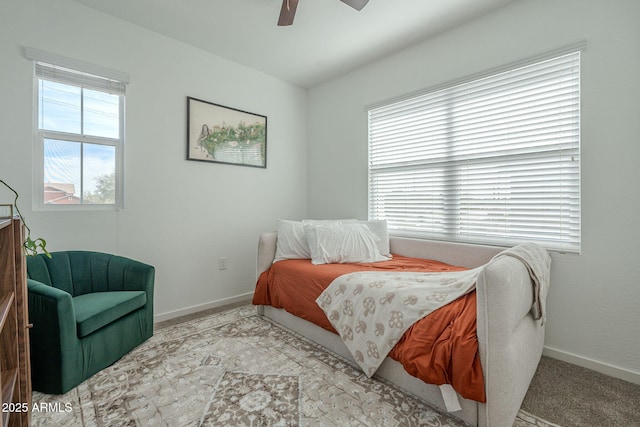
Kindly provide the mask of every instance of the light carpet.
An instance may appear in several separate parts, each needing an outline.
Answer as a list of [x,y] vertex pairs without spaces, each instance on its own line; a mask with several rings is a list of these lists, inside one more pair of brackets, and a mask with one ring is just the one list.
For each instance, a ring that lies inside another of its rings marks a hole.
[[[390,385],[367,377],[345,360],[300,336],[255,315],[255,306],[244,306],[157,330],[153,337],[110,367],[98,373],[65,395],[57,396],[33,392],[32,426],[334,426],[404,426],[459,427],[467,425]],[[521,410],[514,427],[551,427],[555,426]]]

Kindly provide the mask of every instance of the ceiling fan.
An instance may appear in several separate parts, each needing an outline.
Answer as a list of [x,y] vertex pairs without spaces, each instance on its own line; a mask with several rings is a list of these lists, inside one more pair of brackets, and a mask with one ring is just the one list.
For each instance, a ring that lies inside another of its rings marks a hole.
[[[283,0],[280,14],[278,22],[278,26],[287,26],[292,25],[298,4],[298,0]],[[357,10],[361,10],[368,2],[370,0],[339,0]]]

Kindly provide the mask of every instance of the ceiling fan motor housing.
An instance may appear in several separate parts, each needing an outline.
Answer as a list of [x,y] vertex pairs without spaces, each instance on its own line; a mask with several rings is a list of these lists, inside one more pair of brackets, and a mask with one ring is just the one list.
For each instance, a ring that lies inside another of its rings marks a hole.
[[[298,0],[283,0],[279,18],[278,22],[278,26],[292,26],[298,4]],[[368,0],[339,0],[357,10],[361,10],[368,2]]]

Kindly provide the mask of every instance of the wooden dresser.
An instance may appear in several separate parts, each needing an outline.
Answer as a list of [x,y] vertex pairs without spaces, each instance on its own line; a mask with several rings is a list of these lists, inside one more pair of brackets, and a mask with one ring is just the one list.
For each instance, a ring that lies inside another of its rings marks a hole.
[[0,376],[2,400],[0,427],[11,426],[27,427],[30,421],[31,399],[31,385],[30,370],[28,306],[26,279],[26,267],[22,247],[24,236],[24,229],[20,220],[13,217],[11,206],[0,205]]

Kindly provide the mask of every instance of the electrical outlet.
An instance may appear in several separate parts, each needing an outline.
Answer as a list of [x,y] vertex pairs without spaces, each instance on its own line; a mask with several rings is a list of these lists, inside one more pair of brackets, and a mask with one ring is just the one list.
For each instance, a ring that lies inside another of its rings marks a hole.
[[218,269],[221,270],[226,270],[227,268],[227,257],[219,257],[218,260]]

